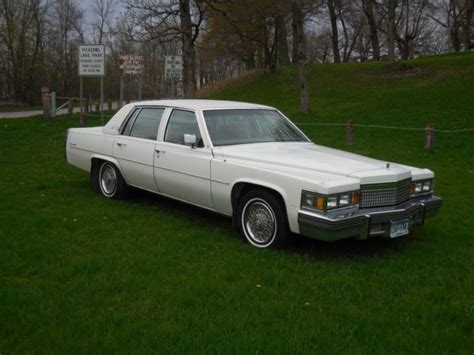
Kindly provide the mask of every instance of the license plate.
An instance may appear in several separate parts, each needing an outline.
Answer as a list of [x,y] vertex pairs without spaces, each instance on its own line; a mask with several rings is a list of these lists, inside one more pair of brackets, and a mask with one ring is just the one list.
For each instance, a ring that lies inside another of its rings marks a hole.
[[409,233],[409,219],[403,219],[405,220],[394,221],[391,223],[390,236],[392,238],[400,237]]

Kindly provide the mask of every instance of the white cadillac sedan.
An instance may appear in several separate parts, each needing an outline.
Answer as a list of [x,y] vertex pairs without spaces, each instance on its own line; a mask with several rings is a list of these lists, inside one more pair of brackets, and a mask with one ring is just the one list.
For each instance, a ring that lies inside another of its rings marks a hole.
[[286,246],[294,233],[321,240],[332,241],[347,238],[400,237],[409,233],[414,225],[423,225],[426,217],[433,216],[441,206],[442,200],[433,195],[434,175],[432,171],[373,159],[314,144],[294,124],[275,108],[261,105],[227,101],[199,100],[165,100],[131,103],[119,110],[104,127],[68,129],[66,143],[66,156],[69,163],[90,173],[91,185],[108,198],[123,198],[131,186],[169,197],[231,217],[246,241],[255,247],[264,248]]

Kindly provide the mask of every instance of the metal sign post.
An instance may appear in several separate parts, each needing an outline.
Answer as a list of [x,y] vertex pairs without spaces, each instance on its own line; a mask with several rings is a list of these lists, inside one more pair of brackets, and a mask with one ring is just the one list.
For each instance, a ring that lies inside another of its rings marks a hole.
[[100,79],[100,102],[101,120],[101,124],[104,125],[104,115],[103,104],[104,100],[103,83],[103,76],[101,76]]
[[80,80],[80,84],[81,112],[82,114],[82,106],[83,88],[82,81],[83,77],[100,77],[100,92],[101,90],[100,99],[101,121],[102,126],[104,124],[103,111],[103,78],[105,75],[105,45],[98,45],[83,45],[79,46],[79,67],[78,65]]
[[183,69],[182,60],[182,56],[165,56],[165,79],[171,80],[171,97],[174,98],[175,94],[175,81],[179,81],[182,80],[182,73]]
[[121,108],[123,104],[123,98],[124,82],[123,75],[121,72],[120,77],[120,85],[119,104],[119,108]]
[[142,74],[140,74],[138,80],[139,80],[138,85],[138,100],[141,101],[142,99],[142,92],[143,78]]
[[84,113],[83,112],[83,79],[81,75],[80,77],[80,114]]

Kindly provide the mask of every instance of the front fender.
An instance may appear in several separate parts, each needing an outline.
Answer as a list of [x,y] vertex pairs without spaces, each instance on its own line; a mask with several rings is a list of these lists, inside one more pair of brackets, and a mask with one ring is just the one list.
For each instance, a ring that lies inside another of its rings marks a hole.
[[240,178],[234,181],[231,185],[231,190],[232,192],[235,186],[236,185],[240,183],[244,183],[261,186],[275,191],[279,193],[282,197],[286,205],[288,204],[287,201],[287,195],[283,188],[275,184],[265,181],[251,178],[247,178],[243,177],[245,178]]

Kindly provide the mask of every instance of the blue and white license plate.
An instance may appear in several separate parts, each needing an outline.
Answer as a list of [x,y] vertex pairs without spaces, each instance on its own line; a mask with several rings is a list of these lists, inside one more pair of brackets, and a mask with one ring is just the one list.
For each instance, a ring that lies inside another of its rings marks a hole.
[[399,237],[405,235],[409,233],[409,219],[403,219],[405,220],[391,221],[390,237],[393,238]]

